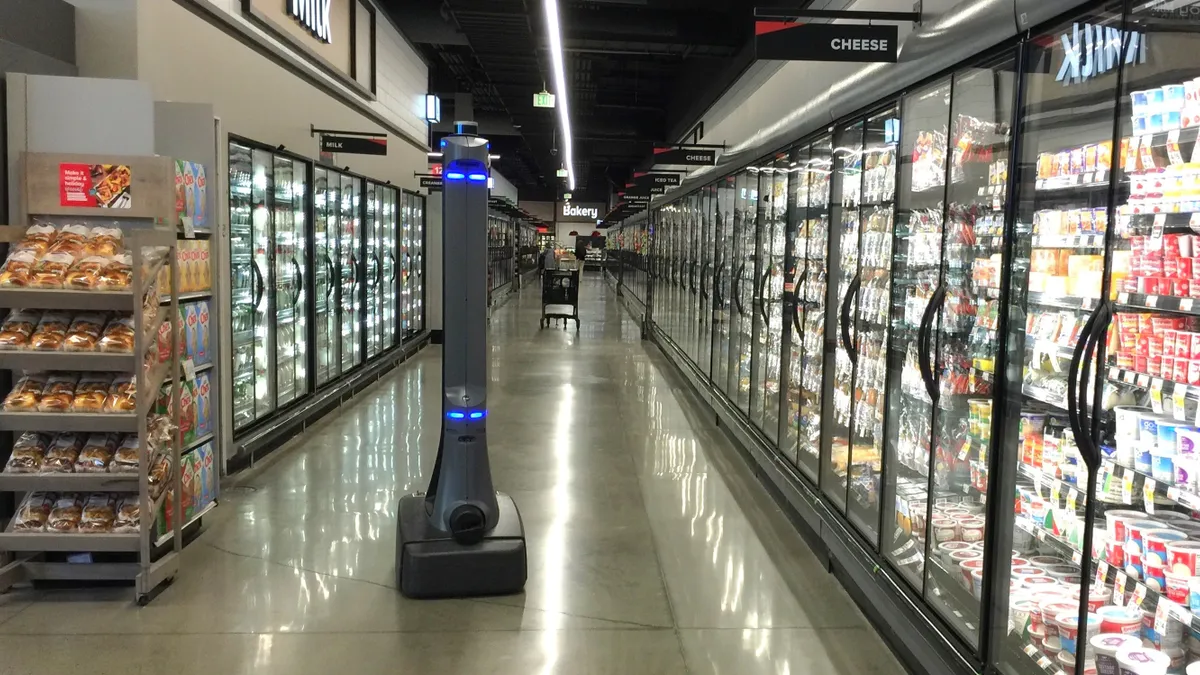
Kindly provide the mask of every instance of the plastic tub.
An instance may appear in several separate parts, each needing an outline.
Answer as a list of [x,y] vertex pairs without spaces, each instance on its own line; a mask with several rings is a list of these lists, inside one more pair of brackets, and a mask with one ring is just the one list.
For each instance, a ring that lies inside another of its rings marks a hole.
[[972,574],[976,571],[982,571],[984,560],[981,558],[974,558],[976,559],[965,560],[959,563],[959,568],[962,582],[967,588],[971,588],[972,584]]
[[1043,620],[1046,637],[1059,636],[1059,627],[1058,616],[1069,615],[1073,626],[1077,616],[1079,603],[1061,595],[1044,599],[1038,604]]
[[1044,568],[1045,573],[1054,578],[1061,581],[1078,575],[1079,569],[1072,565],[1055,565]]
[[983,569],[973,569],[970,574],[971,580],[971,589],[976,599],[981,599],[981,594],[983,575]]
[[1056,615],[1055,620],[1063,651],[1075,654],[1077,650],[1081,632],[1085,633],[1082,638],[1089,640],[1094,636],[1100,634],[1102,622],[1101,618],[1095,614],[1087,614],[1084,618],[1086,630],[1081,631],[1077,610],[1073,612],[1063,612]]
[[962,541],[974,543],[975,542],[982,542],[984,536],[985,524],[973,518],[970,522],[960,522],[960,534]]
[[1167,546],[1171,544],[1189,539],[1187,534],[1178,530],[1163,528],[1143,532],[1143,564],[1156,564],[1161,567],[1166,567],[1168,560]]
[[1128,522],[1145,519],[1146,515],[1142,512],[1129,510],[1108,510],[1105,515],[1109,536],[1108,541],[1114,544],[1116,551],[1110,549],[1110,555],[1108,563],[1124,567],[1124,543],[1127,536],[1126,526]]
[[1185,540],[1167,545],[1169,570],[1179,574],[1186,574],[1190,576],[1195,576],[1200,573],[1200,541]]
[[1175,469],[1174,464],[1175,454],[1173,449],[1170,453],[1164,453],[1159,448],[1151,452],[1151,475],[1153,479],[1160,482],[1169,484],[1173,482],[1175,477]]
[[1192,428],[1177,430],[1176,439],[1176,444],[1177,454],[1181,456],[1192,457],[1200,457],[1200,430]]
[[1200,612],[1200,577],[1193,576],[1189,578],[1189,588],[1187,605],[1192,612]]
[[1096,663],[1098,672],[1113,675],[1118,673],[1117,653],[1123,649],[1142,647],[1141,639],[1137,636],[1118,633],[1102,633],[1092,637],[1089,641],[1090,651]]
[[1177,432],[1180,428],[1185,429],[1189,428],[1188,424],[1177,421],[1173,419],[1159,418],[1157,426],[1157,443],[1159,452],[1163,454],[1175,455],[1177,448]]
[[1191,575],[1180,574],[1170,571],[1165,571],[1166,591],[1166,595],[1170,600],[1179,604],[1185,607],[1189,607],[1189,596]]
[[[1096,612],[1101,608],[1107,605],[1112,595],[1111,589],[1105,585],[1093,585],[1089,586],[1089,593],[1088,608],[1089,612]],[[1071,597],[1078,600],[1081,590],[1081,586],[1077,586],[1072,593]]]
[[1120,675],[1167,675],[1171,658],[1159,651],[1139,646],[1137,647],[1126,647],[1117,652],[1116,657]]
[[1153,413],[1152,408],[1126,405],[1119,405],[1114,408],[1115,418],[1115,436],[1119,444],[1122,440],[1136,440],[1139,436],[1139,416],[1144,413]]
[[1112,606],[1106,606],[1097,611],[1097,615],[1101,618],[1101,634],[1121,634],[1136,637],[1140,640],[1142,621],[1141,614],[1124,607]]

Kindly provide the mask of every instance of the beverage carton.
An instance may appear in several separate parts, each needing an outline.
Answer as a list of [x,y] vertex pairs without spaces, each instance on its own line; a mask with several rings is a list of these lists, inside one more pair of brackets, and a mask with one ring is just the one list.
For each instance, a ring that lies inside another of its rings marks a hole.
[[211,362],[210,340],[211,336],[210,317],[210,302],[206,300],[197,303],[198,324],[197,337],[197,350],[195,359],[196,365],[203,365]]
[[199,328],[199,320],[197,303],[189,302],[182,306],[184,324],[186,356],[196,361],[198,352],[197,335]]
[[211,384],[209,371],[197,374],[194,391],[195,409],[195,437],[200,438],[213,432],[213,422],[211,400]]

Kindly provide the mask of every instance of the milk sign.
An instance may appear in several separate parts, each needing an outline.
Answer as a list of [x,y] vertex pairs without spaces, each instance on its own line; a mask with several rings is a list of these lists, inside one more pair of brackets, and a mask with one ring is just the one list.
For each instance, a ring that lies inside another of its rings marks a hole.
[[331,21],[331,0],[286,0],[288,4],[288,14],[294,18],[318,39],[326,43],[331,43],[332,36]]

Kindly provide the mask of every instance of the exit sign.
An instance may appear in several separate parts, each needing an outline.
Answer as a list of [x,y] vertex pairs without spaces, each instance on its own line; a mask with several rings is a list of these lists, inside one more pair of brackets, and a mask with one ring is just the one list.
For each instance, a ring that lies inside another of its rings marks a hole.
[[544,91],[539,93],[535,93],[533,99],[533,105],[537,108],[555,108],[555,95]]
[[556,176],[559,178],[567,178],[569,174],[566,168],[561,168],[556,171]]

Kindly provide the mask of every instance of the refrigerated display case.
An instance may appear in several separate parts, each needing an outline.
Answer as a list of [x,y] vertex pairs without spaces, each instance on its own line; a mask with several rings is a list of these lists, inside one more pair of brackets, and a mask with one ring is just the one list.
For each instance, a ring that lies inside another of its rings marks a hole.
[[365,292],[365,325],[366,355],[368,360],[377,357],[396,344],[396,302],[397,290],[395,270],[395,255],[397,231],[396,188],[367,180],[365,184],[365,226],[364,231],[366,271],[364,280]]
[[232,356],[233,416],[236,430],[263,419],[296,400],[307,388],[305,339],[308,304],[303,275],[307,266],[306,202],[309,191],[309,164],[295,157],[267,150],[235,139],[229,143],[230,168]]
[[787,219],[789,162],[786,155],[780,155],[759,170],[759,192],[755,257],[756,267],[753,308],[753,339],[752,354],[753,388],[751,394],[751,419],[771,442],[777,442],[779,437],[780,383],[782,353],[784,270]]

